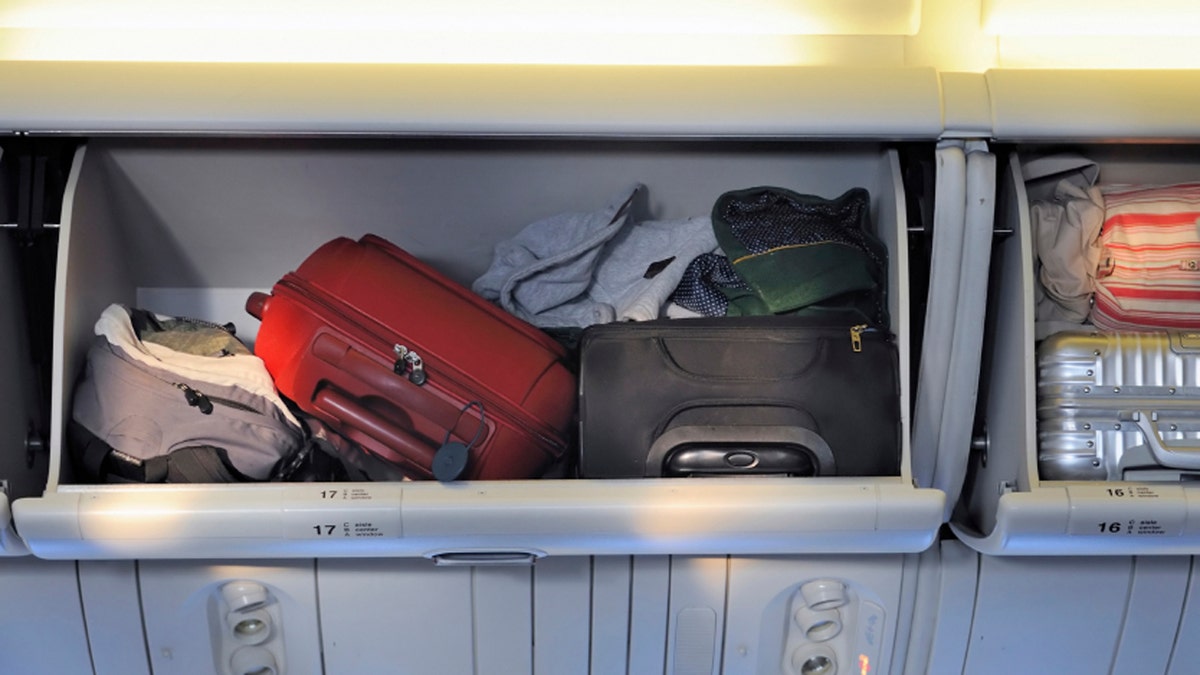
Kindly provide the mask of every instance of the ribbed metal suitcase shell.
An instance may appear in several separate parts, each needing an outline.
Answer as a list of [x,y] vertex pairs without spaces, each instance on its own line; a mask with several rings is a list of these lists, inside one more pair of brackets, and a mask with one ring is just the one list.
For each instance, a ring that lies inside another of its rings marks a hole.
[[1038,465],[1041,480],[1178,480],[1183,473],[1200,473],[1200,332],[1113,333],[1081,331],[1059,333],[1048,337],[1039,345],[1037,364]]

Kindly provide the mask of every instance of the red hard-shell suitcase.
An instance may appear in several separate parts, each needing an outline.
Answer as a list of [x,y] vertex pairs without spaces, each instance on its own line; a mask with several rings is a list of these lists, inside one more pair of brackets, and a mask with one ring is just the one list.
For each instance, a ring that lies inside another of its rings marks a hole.
[[[254,346],[284,395],[370,451],[397,464],[414,478],[433,478],[436,453],[439,477],[457,476],[470,479],[510,479],[536,477],[565,451],[576,402],[576,378],[564,362],[566,350],[543,332],[496,307],[384,239],[369,234],[357,242],[343,237],[326,243],[275,285],[270,295],[255,293],[247,301],[247,311],[262,321]],[[461,474],[454,470],[455,460],[461,461],[465,445],[468,459]]]

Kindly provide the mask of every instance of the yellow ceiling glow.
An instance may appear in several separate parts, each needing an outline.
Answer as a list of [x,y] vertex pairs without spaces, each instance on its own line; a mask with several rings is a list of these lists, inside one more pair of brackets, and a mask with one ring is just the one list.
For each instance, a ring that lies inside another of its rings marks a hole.
[[1036,36],[1003,37],[999,42],[999,66],[1007,68],[1040,68],[1152,70],[1193,69],[1200,68],[1200,53],[1194,37],[1175,36],[1141,37],[1115,36],[1073,36],[1048,39]]
[[1200,3],[1195,0],[1147,0],[1143,3],[1132,0],[982,0],[982,17],[984,30],[987,34],[1002,36],[1192,36],[1200,34]]
[[805,35],[908,35],[919,28],[920,0],[845,0],[833,3],[816,0],[589,0],[509,0],[501,4],[491,0],[344,0],[335,4],[305,0],[104,0],[0,0],[0,60],[87,60],[293,62],[462,63],[747,64],[780,65],[806,62],[799,44]]
[[732,36],[718,48],[707,46],[707,39],[672,34],[652,36],[578,34],[530,35],[503,33],[432,33],[394,34],[341,31],[273,31],[269,32],[182,30],[146,32],[119,28],[102,32],[78,29],[35,29],[20,31],[0,29],[0,59],[62,61],[246,62],[277,63],[482,63],[652,65],[784,65],[804,62],[803,51],[793,38],[782,36]]

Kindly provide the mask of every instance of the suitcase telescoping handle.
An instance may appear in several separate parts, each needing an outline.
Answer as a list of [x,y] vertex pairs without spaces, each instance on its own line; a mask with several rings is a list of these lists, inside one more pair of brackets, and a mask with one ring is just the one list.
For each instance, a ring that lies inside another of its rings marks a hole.
[[337,390],[326,387],[312,397],[321,410],[329,413],[375,440],[398,455],[393,458],[383,458],[404,466],[404,471],[411,472],[421,478],[432,478],[433,455],[437,453],[433,447],[378,414],[369,411],[353,399]]
[[[425,478],[433,478],[432,469],[436,450],[406,430],[392,423],[381,416],[365,408],[352,398],[332,388],[326,387],[316,393],[314,400],[317,406],[370,437],[395,452],[404,460],[399,462],[406,470]],[[385,458],[393,461],[397,458]]]
[[[830,445],[815,431],[804,427],[783,425],[748,425],[742,426],[696,425],[675,427],[661,434],[651,446],[645,463],[647,476],[657,476],[668,470],[673,458],[678,459],[688,455],[698,466],[693,467],[695,473],[714,474],[760,473],[773,471],[786,472],[786,467],[762,466],[776,461],[786,462],[802,452],[811,462],[814,476],[836,475],[836,462]],[[673,467],[682,471],[687,467]]]
[[1172,442],[1168,444],[1161,436],[1156,412],[1145,410],[1139,410],[1118,416],[1123,420],[1130,420],[1136,423],[1146,440],[1146,444],[1156,461],[1164,467],[1177,469],[1194,470],[1200,469],[1200,444]]

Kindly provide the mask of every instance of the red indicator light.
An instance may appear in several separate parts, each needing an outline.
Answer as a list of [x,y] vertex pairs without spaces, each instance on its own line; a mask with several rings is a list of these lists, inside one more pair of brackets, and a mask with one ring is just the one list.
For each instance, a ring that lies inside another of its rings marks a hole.
[[869,659],[866,655],[860,654],[858,658],[860,669],[860,675],[868,675],[870,668],[870,663]]

